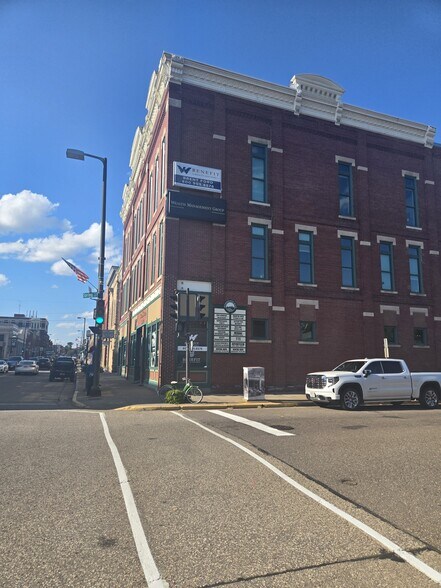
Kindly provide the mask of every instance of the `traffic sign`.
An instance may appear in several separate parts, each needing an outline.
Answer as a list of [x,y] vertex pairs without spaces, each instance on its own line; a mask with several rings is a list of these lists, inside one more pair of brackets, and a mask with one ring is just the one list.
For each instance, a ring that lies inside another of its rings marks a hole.
[[86,292],[88,293],[83,293],[83,298],[87,298],[94,299],[98,298],[98,292]]
[[114,337],[115,331],[113,330],[109,330],[103,329],[102,332],[102,338],[107,339],[115,338]]

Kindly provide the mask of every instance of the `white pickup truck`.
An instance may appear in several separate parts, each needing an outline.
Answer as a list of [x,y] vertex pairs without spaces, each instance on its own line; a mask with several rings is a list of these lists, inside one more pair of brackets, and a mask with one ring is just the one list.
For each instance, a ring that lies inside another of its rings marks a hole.
[[356,410],[366,403],[385,403],[400,404],[405,401],[418,400],[423,408],[432,409],[436,408],[441,399],[441,373],[411,373],[403,360],[378,358],[369,359],[365,358],[346,361],[331,371],[315,372],[307,375],[305,390],[306,397],[322,407],[338,401],[345,410]]

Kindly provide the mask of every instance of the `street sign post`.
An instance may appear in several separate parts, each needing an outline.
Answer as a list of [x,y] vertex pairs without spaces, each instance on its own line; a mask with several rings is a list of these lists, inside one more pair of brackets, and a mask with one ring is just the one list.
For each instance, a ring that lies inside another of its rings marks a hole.
[[83,298],[96,299],[98,298],[98,292],[86,292],[88,293],[83,293]]

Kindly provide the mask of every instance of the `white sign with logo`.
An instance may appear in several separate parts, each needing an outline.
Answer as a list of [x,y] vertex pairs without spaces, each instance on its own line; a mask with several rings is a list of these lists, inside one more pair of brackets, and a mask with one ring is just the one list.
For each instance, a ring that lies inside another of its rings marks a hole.
[[173,185],[176,186],[188,187],[194,189],[220,193],[222,190],[222,173],[220,169],[211,168],[180,162],[173,161]]

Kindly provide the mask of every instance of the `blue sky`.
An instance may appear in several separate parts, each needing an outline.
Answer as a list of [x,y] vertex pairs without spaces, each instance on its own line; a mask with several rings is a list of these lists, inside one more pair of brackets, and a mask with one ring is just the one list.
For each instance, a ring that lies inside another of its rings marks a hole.
[[128,181],[130,152],[136,127],[144,123],[146,97],[151,74],[157,67],[163,50],[286,86],[294,74],[313,73],[331,78],[346,89],[343,102],[435,126],[438,130],[435,140],[441,143],[441,67],[441,2],[437,0],[252,0],[169,0],[158,2],[147,0],[0,0],[0,315],[32,312],[48,318],[52,340],[63,343],[80,337],[83,323],[75,317],[92,315],[93,303],[81,296],[87,289],[60,260],[64,256],[86,271],[93,283],[97,283],[102,164],[89,158],[83,162],[65,159],[66,148],[71,147],[108,158],[108,215],[107,265],[119,263],[122,233],[120,211],[124,184]]

